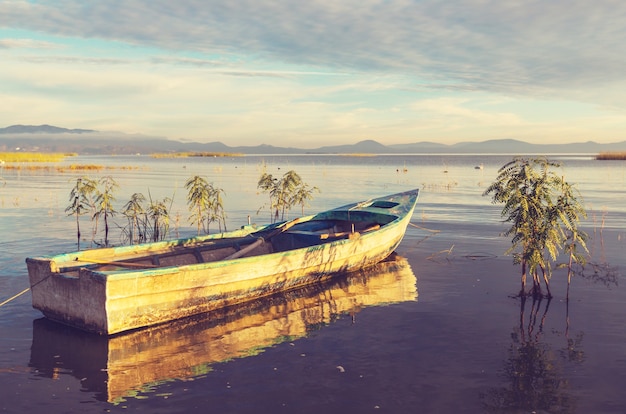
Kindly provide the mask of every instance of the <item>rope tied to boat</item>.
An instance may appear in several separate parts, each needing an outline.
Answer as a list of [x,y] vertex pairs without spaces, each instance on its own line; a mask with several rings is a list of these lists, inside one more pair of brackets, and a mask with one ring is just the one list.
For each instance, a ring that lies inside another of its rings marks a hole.
[[0,307],[8,303],[24,294],[49,278],[52,275],[48,275],[39,281],[34,284],[30,287],[25,289],[21,292],[8,299],[1,303],[0,302]]
[[31,289],[30,288],[30,287],[25,289],[21,292],[6,300],[1,303],[0,302],[0,307],[10,302],[15,299],[24,294]]

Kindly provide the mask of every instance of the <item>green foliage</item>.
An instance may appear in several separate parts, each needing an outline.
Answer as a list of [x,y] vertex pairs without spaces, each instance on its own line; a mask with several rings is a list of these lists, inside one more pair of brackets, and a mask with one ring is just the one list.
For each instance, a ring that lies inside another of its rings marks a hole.
[[93,202],[92,197],[97,191],[97,182],[86,177],[81,177],[76,180],[74,187],[71,189],[69,198],[70,204],[66,207],[65,212],[76,217],[77,235],[77,242],[78,250],[80,250],[80,241],[81,235],[79,217],[83,215],[93,208]]
[[130,245],[147,241],[145,225],[146,221],[142,219],[145,216],[146,212],[144,205],[146,199],[144,195],[140,193],[134,193],[128,202],[123,207],[122,213],[128,220],[128,240]]
[[207,223],[207,234],[209,231],[209,223],[217,222],[219,227],[219,232],[226,231],[226,214],[223,205],[223,200],[222,196],[224,193],[223,189],[211,186],[210,191],[210,199],[211,201],[209,211],[209,215]]
[[113,204],[116,200],[114,196],[115,191],[120,187],[115,180],[110,176],[107,176],[100,179],[98,183],[102,186],[102,190],[97,190],[95,200],[95,209],[94,218],[103,217],[105,228],[104,246],[108,246],[109,225],[108,218],[113,216],[116,214],[116,210],[114,209]]
[[146,210],[147,222],[150,226],[151,237],[150,238],[151,241],[158,241],[163,240],[166,238],[169,231],[169,226],[170,218],[169,213],[173,200],[168,197],[163,198],[163,200],[153,200],[150,196],[150,202]]
[[[78,246],[79,250],[81,237],[79,216],[89,213],[93,222],[93,229],[92,242],[95,242],[95,236],[98,230],[98,220],[102,217],[104,224],[104,242],[95,244],[109,246],[110,221],[118,212],[115,207],[116,199],[115,194],[119,188],[118,183],[110,176],[105,176],[96,181],[85,177],[78,178],[70,192],[70,205],[64,210],[70,215],[74,215],[76,219]],[[125,203],[121,212],[128,221],[128,226],[120,227],[122,241],[131,244],[164,240],[169,233],[170,219],[170,210],[173,202],[172,198],[166,197],[161,200],[153,200],[151,197],[146,206],[146,197],[140,193],[134,193],[129,201]]]
[[205,179],[199,176],[192,177],[186,182],[185,187],[188,191],[187,200],[188,207],[191,213],[190,219],[192,222],[197,224],[197,234],[200,235],[200,230],[203,225],[209,206],[209,195],[210,191],[209,184]]
[[316,187],[311,187],[304,183],[299,175],[294,170],[290,170],[279,179],[274,177],[266,172],[262,174],[256,187],[268,193],[270,197],[270,209],[273,213],[272,221],[284,220],[285,212],[289,210],[295,205],[300,205],[302,208],[302,213],[304,213],[304,207],[307,203],[307,201],[313,199],[313,192],[320,190]]
[[222,196],[223,190],[214,186],[203,178],[199,176],[193,176],[186,182],[185,187],[188,191],[187,200],[189,211],[192,213],[190,217],[191,222],[197,225],[197,234],[199,235],[202,227],[208,235],[210,223],[214,222],[218,222],[221,231],[223,223],[225,229],[225,215]]
[[302,182],[295,190],[290,200],[293,205],[301,205],[301,214],[304,215],[304,207],[308,205],[308,201],[313,199],[313,192],[319,192],[319,188],[315,187],[310,187],[307,183]]
[[558,162],[550,161],[543,157],[531,159],[518,157],[503,166],[494,182],[486,190],[483,195],[491,195],[493,203],[503,204],[502,217],[512,225],[504,234],[511,237],[512,246],[507,250],[507,254],[513,254],[515,263],[522,264],[521,288],[520,295],[526,295],[525,287],[527,274],[533,278],[532,294],[541,295],[541,287],[540,272],[547,290],[547,296],[551,297],[549,285],[552,269],[551,263],[555,261],[560,251],[566,249],[572,260],[579,257],[575,247],[580,246],[586,249],[585,242],[586,235],[577,228],[581,218],[587,216],[582,203],[578,200],[575,188],[551,169],[562,167]]

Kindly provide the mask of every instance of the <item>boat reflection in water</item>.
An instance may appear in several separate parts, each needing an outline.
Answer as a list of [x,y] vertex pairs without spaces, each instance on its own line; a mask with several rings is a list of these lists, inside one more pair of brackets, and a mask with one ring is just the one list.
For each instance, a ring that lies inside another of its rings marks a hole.
[[329,282],[275,295],[267,298],[173,322],[109,337],[89,333],[55,323],[43,318],[34,321],[34,327],[30,366],[36,369],[38,375],[49,378],[57,377],[61,373],[68,373],[79,379],[84,390],[95,393],[97,399],[112,402],[118,402],[168,381],[190,379],[210,372],[212,364],[260,353],[264,348],[306,336],[308,332],[333,321],[341,314],[354,314],[364,307],[417,300],[416,278],[407,260],[395,255],[389,259],[365,270],[338,277]]

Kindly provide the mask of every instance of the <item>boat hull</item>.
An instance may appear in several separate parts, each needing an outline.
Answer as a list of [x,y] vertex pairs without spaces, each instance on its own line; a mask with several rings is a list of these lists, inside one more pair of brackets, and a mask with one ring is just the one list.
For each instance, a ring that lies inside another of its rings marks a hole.
[[40,376],[55,377],[59,366],[78,377],[86,391],[96,392],[96,398],[115,403],[148,388],[153,384],[174,379],[189,380],[211,370],[213,364],[257,354],[268,347],[305,336],[312,330],[331,323],[341,314],[349,314],[355,317],[363,308],[417,300],[417,279],[406,259],[397,256],[364,270],[333,279],[326,283],[311,285],[281,294],[177,321],[108,337],[87,334],[75,329],[62,329],[43,318],[34,321],[30,365],[38,370]]
[[[251,257],[238,257],[230,259],[150,268],[103,267],[79,263],[117,260],[121,257],[131,257],[130,252],[158,251],[168,244],[160,243],[118,248],[98,249],[42,258],[27,259],[34,307],[50,319],[89,331],[109,335],[203,313],[328,279],[334,275],[358,270],[379,262],[391,254],[401,242],[412,214],[417,196],[416,192],[398,194],[381,199],[373,206],[362,208],[357,204],[321,213],[323,220],[348,215],[364,218],[371,214],[381,215],[386,214],[395,218],[374,231],[360,233],[355,232],[336,240],[284,251],[261,253]],[[221,235],[210,238],[217,241],[250,234],[253,229],[245,229],[236,234]],[[78,263],[78,269],[68,267],[68,263]],[[382,204],[385,200],[395,206],[390,208]],[[309,216],[305,221],[321,218],[317,216]],[[275,231],[281,232],[281,226],[274,226]],[[170,245],[179,245],[181,241],[173,241]],[[187,240],[183,244],[193,244]]]

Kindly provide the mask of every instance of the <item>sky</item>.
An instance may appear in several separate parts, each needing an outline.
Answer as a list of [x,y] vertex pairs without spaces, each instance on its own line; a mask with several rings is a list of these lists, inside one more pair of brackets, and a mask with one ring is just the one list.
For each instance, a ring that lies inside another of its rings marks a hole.
[[220,141],[228,145],[270,145],[312,148],[372,139],[387,145],[428,141],[449,144],[511,138],[533,143],[560,143],[590,141],[609,143],[626,140],[626,3],[622,0],[267,0],[52,0],[46,1],[0,0],[0,126],[42,124],[164,137],[175,140],[205,142]]

